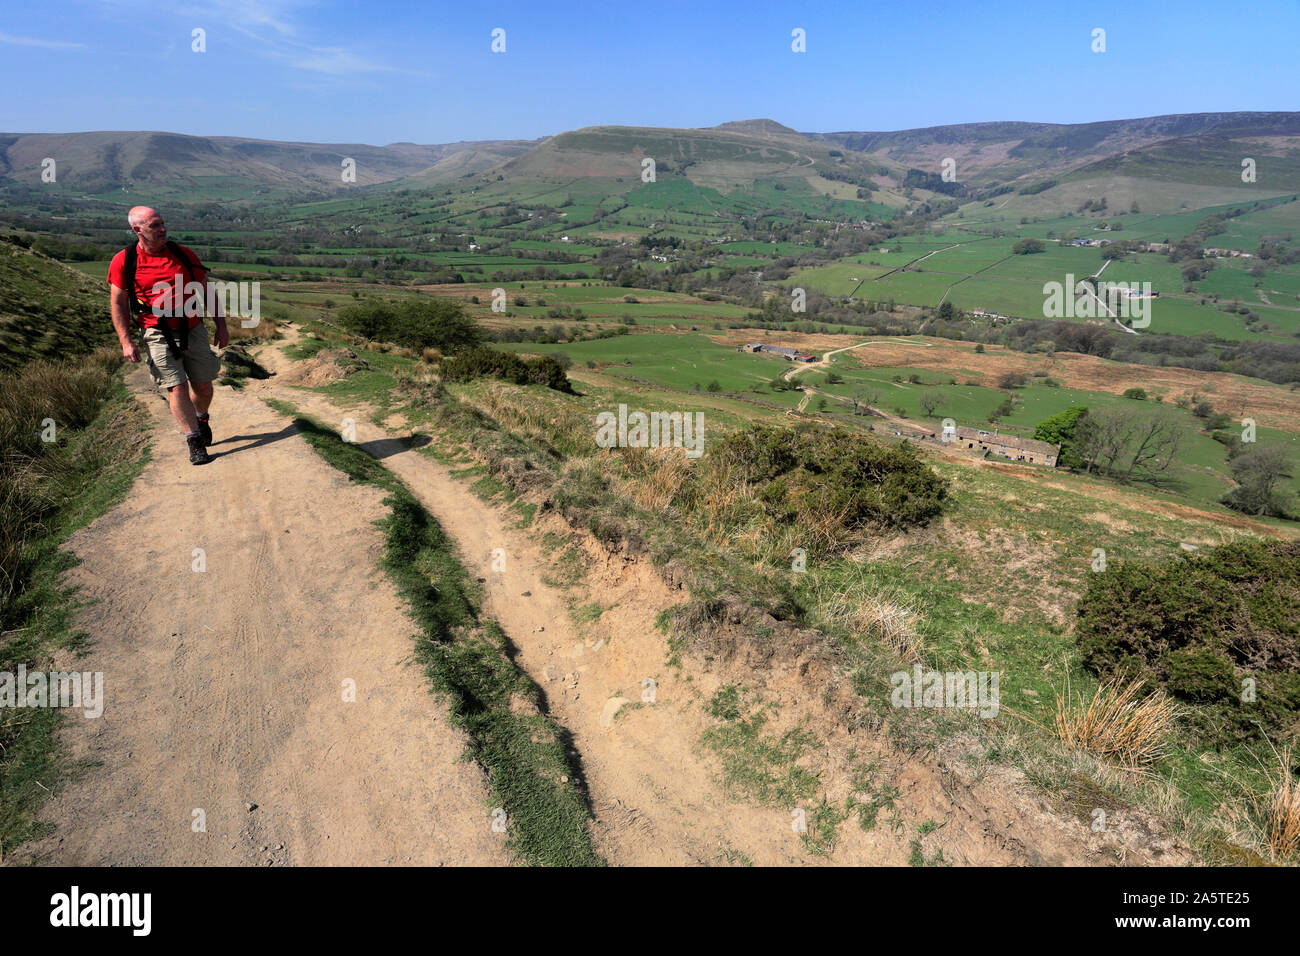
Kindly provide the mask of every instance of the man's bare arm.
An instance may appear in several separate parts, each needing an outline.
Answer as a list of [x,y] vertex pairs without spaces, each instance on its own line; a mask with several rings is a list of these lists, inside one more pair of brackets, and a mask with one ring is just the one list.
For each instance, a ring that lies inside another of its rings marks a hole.
[[224,313],[224,307],[220,296],[216,294],[211,287],[212,279],[210,270],[204,269],[205,301],[212,304],[214,328],[213,344],[219,348],[228,347],[230,339],[229,332]]
[[131,320],[128,295],[127,291],[110,283],[110,305],[112,322],[121,344],[123,356],[131,362],[140,362],[139,352],[131,334]]

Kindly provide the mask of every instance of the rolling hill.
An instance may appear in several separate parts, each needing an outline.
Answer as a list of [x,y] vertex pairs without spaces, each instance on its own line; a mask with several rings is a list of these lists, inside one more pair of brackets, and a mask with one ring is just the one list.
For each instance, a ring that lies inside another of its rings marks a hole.
[[255,191],[320,190],[340,185],[341,164],[346,157],[356,160],[356,184],[370,185],[413,176],[434,179],[445,169],[453,176],[499,162],[534,145],[530,142],[465,142],[437,145],[398,143],[380,147],[361,144],[320,144],[270,141],[231,137],[202,137],[163,132],[95,132],[56,134],[0,134],[0,180],[40,188],[43,160],[54,158],[58,184],[85,193],[141,189],[166,192],[204,190],[217,195]]
[[[1241,158],[1254,157],[1262,169],[1250,194],[1279,195],[1300,188],[1300,112],[1233,112],[1175,115],[1079,124],[1008,122],[971,123],[894,131],[799,132],[770,119],[753,119],[694,129],[623,126],[591,126],[535,141],[508,140],[441,144],[319,144],[145,132],[94,132],[55,134],[0,134],[0,190],[42,188],[42,161],[57,160],[58,186],[93,195],[114,192],[185,193],[196,198],[248,198],[257,194],[332,190],[341,186],[340,165],[348,156],[356,161],[356,185],[428,187],[461,181],[569,184],[586,179],[607,195],[624,194],[642,185],[643,159],[654,159],[656,177],[681,180],[725,194],[767,182],[840,199],[854,199],[865,186],[876,201],[895,208],[945,192],[965,199],[1041,186],[1041,191],[1014,200],[1030,213],[1060,204],[1051,190],[1075,184],[1063,201],[1088,192],[1076,184],[1122,180],[1195,187],[1199,204],[1244,198]],[[1165,212],[1178,207],[1173,192],[1157,189],[1153,201]],[[955,182],[939,184],[945,159],[955,162]]]

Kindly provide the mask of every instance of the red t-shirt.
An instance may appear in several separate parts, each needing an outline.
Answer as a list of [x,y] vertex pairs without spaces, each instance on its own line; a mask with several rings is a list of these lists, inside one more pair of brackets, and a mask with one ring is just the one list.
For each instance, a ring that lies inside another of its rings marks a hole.
[[[111,261],[107,279],[110,284],[124,289],[146,305],[139,315],[139,323],[146,329],[157,325],[158,317],[153,310],[155,304],[161,309],[171,310],[164,313],[171,328],[179,328],[179,317],[182,313],[181,300],[177,298],[176,277],[180,273],[182,283],[196,282],[203,284],[208,271],[200,264],[198,268],[192,268],[188,262],[183,263],[166,246],[158,256],[149,253],[137,243],[137,262],[135,276],[135,289],[126,289],[125,264],[125,250],[119,251]],[[187,327],[193,328],[201,323],[200,314],[190,314]],[[182,245],[181,249],[195,262],[199,259],[189,248]],[[202,311],[191,305],[189,312]]]

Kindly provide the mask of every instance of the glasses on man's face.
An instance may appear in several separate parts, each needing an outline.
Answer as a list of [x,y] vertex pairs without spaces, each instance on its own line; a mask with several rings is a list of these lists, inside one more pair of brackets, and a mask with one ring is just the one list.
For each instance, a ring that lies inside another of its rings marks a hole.
[[143,228],[154,229],[162,228],[164,224],[162,220],[159,219],[143,224]]

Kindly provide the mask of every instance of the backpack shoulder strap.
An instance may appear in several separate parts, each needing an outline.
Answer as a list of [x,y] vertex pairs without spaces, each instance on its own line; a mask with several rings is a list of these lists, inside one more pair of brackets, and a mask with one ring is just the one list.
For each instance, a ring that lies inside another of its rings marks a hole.
[[[142,316],[144,308],[138,297],[135,283],[138,255],[136,243],[124,249],[124,274],[130,314],[136,318],[138,324],[143,330]],[[175,338],[165,321],[159,319],[155,326],[163,335],[171,352],[178,357],[184,346],[178,346]]]
[[[158,324],[168,339],[168,343],[174,353],[178,354],[188,348],[189,325],[184,312],[178,320],[179,347],[173,342],[170,330],[166,328],[167,323],[161,320]],[[196,259],[192,259],[182,247],[175,240],[167,239],[166,246],[170,252],[180,261],[188,276],[188,281],[197,282],[195,271],[199,266]]]
[[133,243],[124,249],[124,272],[125,290],[128,294],[129,311],[133,316],[140,313],[140,306],[135,287],[135,278],[137,267],[137,244]]

